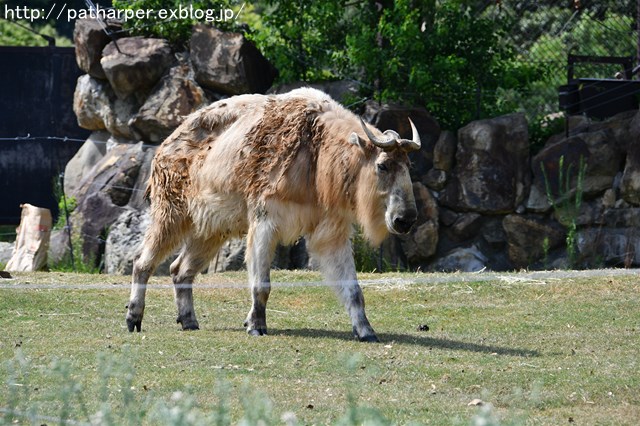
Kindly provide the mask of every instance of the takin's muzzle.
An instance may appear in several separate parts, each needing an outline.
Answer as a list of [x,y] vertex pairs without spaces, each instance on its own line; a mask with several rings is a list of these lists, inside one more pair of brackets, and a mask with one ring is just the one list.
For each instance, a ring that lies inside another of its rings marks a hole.
[[417,209],[409,209],[393,216],[391,223],[393,232],[399,234],[407,234],[411,229],[417,220]]

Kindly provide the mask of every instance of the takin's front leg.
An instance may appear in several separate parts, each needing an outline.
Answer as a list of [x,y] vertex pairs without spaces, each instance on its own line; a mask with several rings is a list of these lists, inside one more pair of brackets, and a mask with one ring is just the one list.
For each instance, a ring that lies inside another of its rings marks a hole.
[[272,224],[266,217],[262,217],[255,220],[250,226],[247,236],[247,246],[245,259],[247,265],[248,275],[252,298],[252,307],[244,324],[249,334],[255,336],[267,335],[266,316],[266,306],[269,296],[271,287],[270,282],[270,267],[274,254],[276,246],[276,242],[274,236],[274,228]]
[[379,342],[379,341],[365,314],[365,303],[363,294],[357,280],[352,248],[351,243],[349,239],[337,246],[330,244],[315,243],[312,238],[309,249],[317,256],[322,271],[327,282],[333,285],[339,298],[344,305],[351,319],[353,334],[359,341],[372,342]]
[[140,255],[134,263],[133,267],[131,291],[129,302],[127,306],[126,322],[129,331],[141,331],[141,325],[144,314],[146,289],[148,281],[159,263],[169,255],[176,247],[182,239],[184,232],[183,222],[180,221],[168,220],[158,215],[162,220],[154,219],[145,236]]

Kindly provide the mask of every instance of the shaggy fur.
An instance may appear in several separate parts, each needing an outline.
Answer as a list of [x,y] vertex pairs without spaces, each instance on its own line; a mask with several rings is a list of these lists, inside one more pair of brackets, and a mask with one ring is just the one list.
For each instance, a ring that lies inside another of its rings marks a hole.
[[[364,300],[356,281],[349,239],[353,222],[360,223],[371,242],[377,246],[397,224],[398,218],[410,224],[415,218],[415,203],[408,174],[408,157],[402,149],[382,151],[368,140],[357,117],[323,93],[312,89],[299,89],[283,95],[243,95],[217,102],[191,115],[159,148],[154,159],[148,188],[153,224],[147,232],[140,257],[135,263],[131,296],[127,318],[129,329],[140,328],[147,279],[160,261],[179,244],[184,244],[182,252],[171,268],[175,284],[191,284],[195,276],[229,237],[248,234],[247,260],[254,303],[247,320],[248,331],[252,334],[266,334],[264,312],[269,292],[269,266],[277,242],[291,243],[302,235],[307,235],[309,248],[320,260],[328,280],[335,281],[339,294],[352,318],[355,334],[364,341],[376,338],[364,314]],[[191,288],[176,286],[178,321],[186,328],[198,328],[192,304]],[[381,136],[381,131],[371,127],[372,132]]]

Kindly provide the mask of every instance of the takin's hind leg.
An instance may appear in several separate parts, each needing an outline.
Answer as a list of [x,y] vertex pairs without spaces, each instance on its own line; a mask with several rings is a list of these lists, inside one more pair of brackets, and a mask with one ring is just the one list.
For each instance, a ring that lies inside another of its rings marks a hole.
[[169,220],[154,220],[146,232],[140,255],[135,261],[133,266],[132,281],[130,299],[127,308],[126,322],[129,331],[141,331],[141,324],[144,314],[146,292],[148,280],[160,263],[173,252],[182,241],[185,230],[184,223],[179,223]]
[[218,235],[207,239],[195,238],[189,240],[185,245],[177,259],[171,265],[170,270],[174,285],[175,300],[178,312],[176,322],[181,324],[183,330],[196,330],[200,328],[197,320],[193,304],[193,283],[196,275],[204,269],[219,249],[223,241]]

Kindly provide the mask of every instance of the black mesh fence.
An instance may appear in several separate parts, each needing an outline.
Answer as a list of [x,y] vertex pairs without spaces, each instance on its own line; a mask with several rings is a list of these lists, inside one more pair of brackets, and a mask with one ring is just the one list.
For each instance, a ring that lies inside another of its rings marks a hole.
[[[596,1],[580,0],[512,1],[490,0],[478,7],[477,13],[498,21],[508,29],[503,35],[503,42],[514,48],[520,60],[525,61],[538,70],[538,78],[530,83],[528,93],[519,94],[502,91],[482,95],[508,98],[517,97],[516,101],[530,118],[539,118],[558,112],[558,87],[568,84],[569,55],[599,57],[574,63],[572,69],[574,78],[605,79],[638,79],[630,74],[637,63],[639,45],[637,17],[640,11],[640,0],[610,0]],[[621,63],[603,63],[595,60],[604,57],[626,57],[632,68],[627,70]],[[638,87],[630,84],[622,89],[631,91]]]

